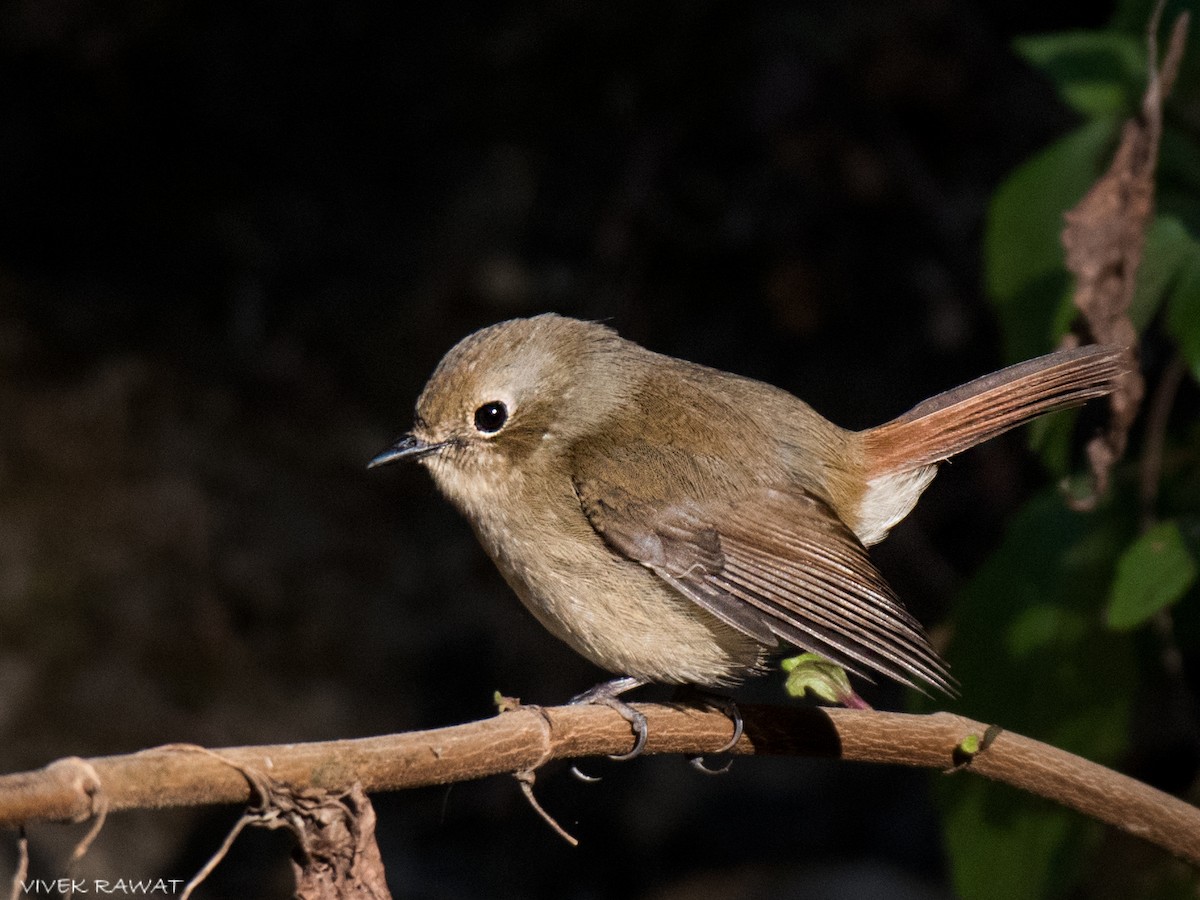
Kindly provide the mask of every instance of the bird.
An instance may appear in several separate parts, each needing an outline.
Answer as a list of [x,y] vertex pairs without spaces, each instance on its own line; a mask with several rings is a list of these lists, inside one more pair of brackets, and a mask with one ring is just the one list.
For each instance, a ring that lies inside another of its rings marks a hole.
[[466,517],[484,549],[526,608],[549,632],[613,677],[575,699],[617,705],[620,694],[650,682],[721,689],[764,671],[772,655],[788,644],[814,653],[860,676],[884,675],[910,687],[955,694],[958,686],[919,622],[907,610],[868,555],[912,509],[944,460],[1036,417],[1110,393],[1124,365],[1121,348],[1097,345],[1065,349],[1003,369],[933,397],[885,424],[857,431],[840,428],[794,395],[769,384],[650,351],[601,323],[549,314],[491,324],[459,341],[441,360],[418,398],[411,430],[372,459],[369,468],[406,460],[426,467],[442,494]]

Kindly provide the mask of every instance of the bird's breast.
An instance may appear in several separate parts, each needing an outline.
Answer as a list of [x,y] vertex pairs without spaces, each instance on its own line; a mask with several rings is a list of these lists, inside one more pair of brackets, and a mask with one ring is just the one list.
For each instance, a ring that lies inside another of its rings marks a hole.
[[[524,605],[549,631],[591,661],[610,672],[658,682],[715,685],[731,683],[760,666],[764,651],[756,642],[713,617],[666,584],[648,569],[614,552],[592,528],[584,514],[567,475],[550,490],[533,497],[521,492],[467,513],[480,542]],[[548,479],[541,478],[539,488],[551,485]]]

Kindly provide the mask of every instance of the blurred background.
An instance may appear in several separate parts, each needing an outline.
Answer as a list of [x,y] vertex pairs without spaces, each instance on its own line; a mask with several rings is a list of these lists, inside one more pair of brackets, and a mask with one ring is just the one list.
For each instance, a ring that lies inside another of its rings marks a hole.
[[[866,428],[1007,361],[981,269],[988,200],[1009,172],[1081,121],[1048,79],[1011,50],[1016,35],[1104,27],[1116,3],[922,0],[795,2],[324,3],[15,0],[0,7],[0,761],[5,772],[183,740],[213,746],[343,738],[446,725],[493,714],[492,691],[557,704],[604,677],[536,626],[418,467],[367,472],[364,463],[409,425],[414,398],[443,352],[469,331],[502,319],[550,310],[605,321],[650,348],[769,381],[797,394],[842,426]],[[588,762],[600,785],[582,785],[552,766],[538,780],[539,799],[583,844],[572,850],[535,817],[510,778],[377,797],[380,847],[398,898],[953,897],[931,773],[799,760],[738,760],[725,778],[703,778],[677,758],[624,763]],[[872,556],[936,639],[960,587],[1000,543],[1007,517],[1048,479],[1020,435],[1007,435],[948,466],[910,519]],[[79,871],[90,876],[188,878],[219,845],[237,810],[113,815]],[[285,897],[290,890],[286,837],[245,833],[202,897]],[[32,828],[33,875],[59,878],[80,828]],[[784,703],[779,675],[745,686],[742,699]],[[861,689],[876,706],[904,709],[904,692],[884,684]],[[0,877],[14,860],[15,838],[0,835]],[[960,711],[974,715],[968,683]]]

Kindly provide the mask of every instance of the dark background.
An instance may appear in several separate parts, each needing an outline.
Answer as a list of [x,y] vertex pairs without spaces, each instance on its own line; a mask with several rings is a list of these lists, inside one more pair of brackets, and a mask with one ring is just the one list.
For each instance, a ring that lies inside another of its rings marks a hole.
[[[364,471],[365,461],[409,425],[413,400],[440,355],[465,333],[496,320],[548,310],[604,320],[651,348],[761,378],[794,391],[841,425],[864,428],[1004,361],[981,282],[980,243],[988,197],[1008,171],[1074,123],[1050,84],[1012,55],[1013,35],[1103,25],[1110,4],[933,0],[784,3],[282,3],[20,0],[0,6],[0,766],[5,770],[183,740],[215,745],[315,740],[432,727],[489,715],[494,689],[533,702],[558,703],[602,678],[529,619],[421,470]],[[538,821],[510,778],[377,797],[381,848],[397,897],[699,898],[949,896],[928,773],[792,760],[739,760],[724,779],[705,779],[674,758],[624,764],[589,763],[605,780],[587,787],[553,766],[539,780],[540,800],[584,843],[571,850]],[[963,579],[997,542],[1004,518],[1042,477],[1014,435],[948,466],[913,517],[873,554],[911,608],[934,629]],[[189,877],[218,845],[234,811],[114,815],[81,871],[99,877]],[[249,833],[209,883],[207,897],[287,896],[286,839]],[[33,829],[34,875],[59,878],[79,829]],[[745,687],[739,697],[781,700],[778,676]],[[903,708],[901,691],[885,686],[863,691],[878,706]]]

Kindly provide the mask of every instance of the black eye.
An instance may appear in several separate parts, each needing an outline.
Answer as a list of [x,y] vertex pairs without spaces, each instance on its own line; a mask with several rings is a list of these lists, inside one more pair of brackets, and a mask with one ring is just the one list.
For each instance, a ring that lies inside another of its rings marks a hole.
[[499,401],[493,401],[480,406],[474,413],[474,423],[477,430],[483,433],[490,434],[498,432],[504,425],[508,417],[508,412],[504,403]]

